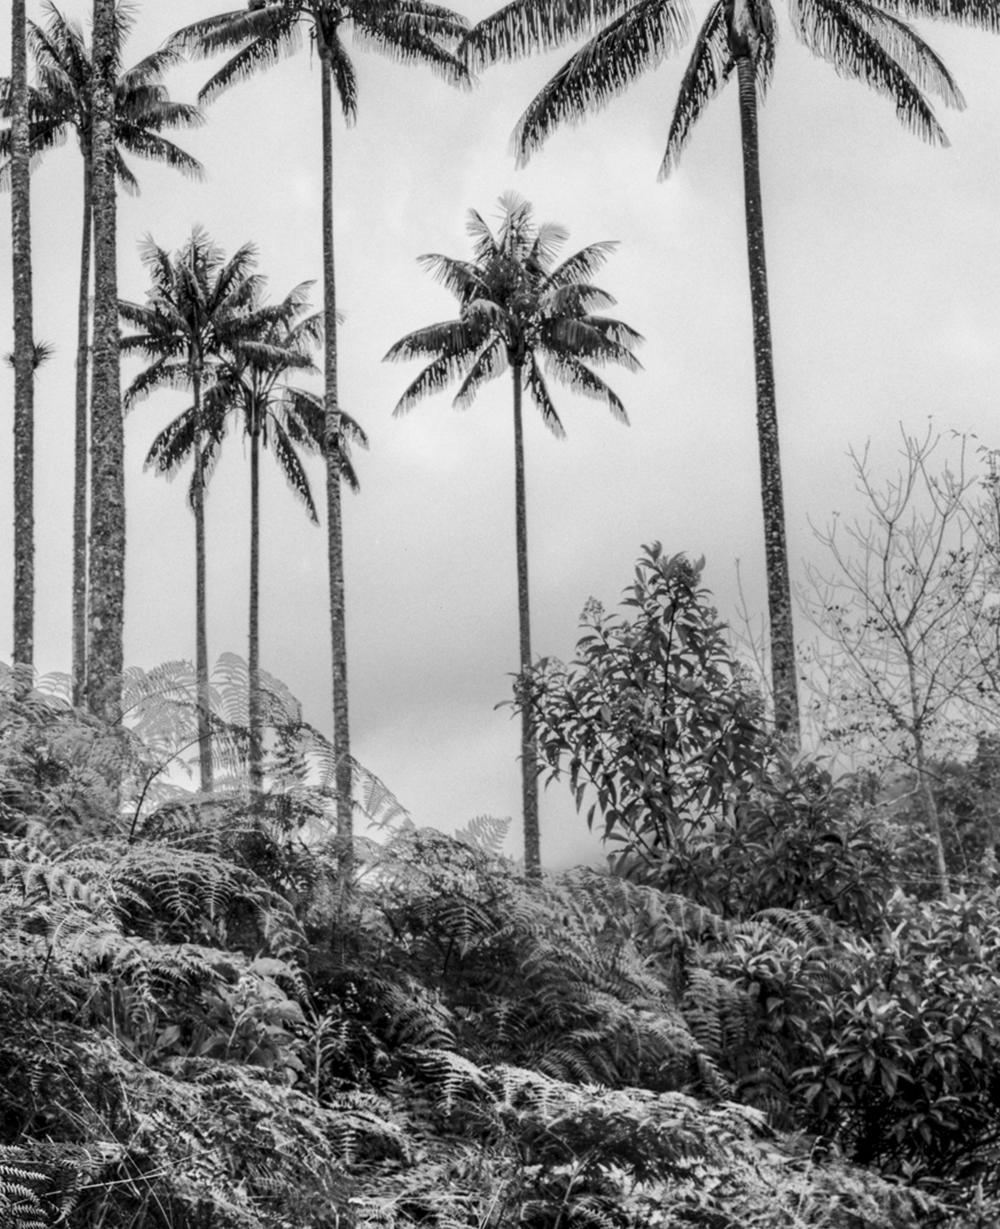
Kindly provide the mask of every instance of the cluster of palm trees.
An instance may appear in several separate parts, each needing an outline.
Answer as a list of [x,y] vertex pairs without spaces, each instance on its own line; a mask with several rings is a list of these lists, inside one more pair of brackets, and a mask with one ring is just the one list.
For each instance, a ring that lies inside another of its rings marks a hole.
[[[74,576],[74,679],[80,696],[98,713],[114,719],[122,664],[125,516],[115,239],[115,183],[134,184],[122,163],[122,150],[164,159],[192,173],[198,165],[161,136],[163,128],[200,122],[200,111],[167,100],[159,77],[177,55],[232,53],[199,93],[201,103],[273,64],[305,36],[320,60],[323,187],[323,409],[283,423],[287,438],[321,449],[325,460],[334,730],[340,835],[351,833],[350,760],[341,498],[347,432],[338,394],[331,137],[334,91],[348,123],[357,109],[356,75],[344,35],[403,63],[425,64],[459,86],[491,64],[586,39],[525,110],[514,132],[519,156],[528,158],[557,126],[602,106],[687,40],[691,15],[684,0],[514,0],[470,29],[462,15],[425,0],[249,0],[246,7],[203,19],[178,32],[162,51],[129,73],[121,69],[122,44],[132,11],[118,0],[93,0],[92,54],[52,4],[45,29],[26,21],[23,0],[13,0],[12,76],[0,88],[0,113],[11,121],[0,135],[10,168],[15,305],[15,662],[31,663],[31,400],[35,352],[30,305],[29,159],[71,126],[85,155],[84,268],[93,263],[93,310],[90,324],[89,406],[84,406],[88,350],[85,281],[82,277],[78,364],[77,471],[85,464],[89,432],[89,517],[78,491],[76,509],[88,523],[86,571]],[[432,355],[432,362],[404,394],[399,409],[461,374],[460,403],[505,366],[512,372],[516,424],[525,386],[551,426],[558,424],[535,356],[549,360],[548,370],[622,414],[621,404],[586,365],[588,360],[634,363],[632,331],[592,315],[608,298],[586,281],[606,251],[599,245],[555,267],[552,248],[563,236],[533,225],[522,204],[508,200],[498,235],[473,222],[473,261],[465,265],[434,256],[428,264],[460,299],[459,321],[411,334],[390,351],[390,356]],[[739,93],[775,718],[792,746],[798,742],[798,712],[758,158],[757,108],[773,73],[777,26],[770,0],[711,0],[681,83],[661,167],[663,176],[675,165],[699,115],[734,75]],[[990,0],[789,0],[793,31],[814,53],[890,98],[901,121],[928,141],[946,141],[929,98],[960,107],[962,98],[945,66],[906,20],[915,16],[940,17],[996,30],[1000,9]],[[146,327],[147,353],[158,363],[183,362],[196,400],[183,431],[165,441],[153,461],[169,468],[186,449],[193,459],[192,503],[198,515],[216,411],[253,364],[254,347],[269,345],[258,332],[212,358],[219,390],[200,400],[185,345],[169,352],[156,330]],[[305,326],[300,303],[271,320],[300,367],[305,342],[319,342],[319,321]],[[518,573],[526,611],[523,488],[518,478]],[[534,773],[530,727],[524,727],[525,810]],[[526,616],[521,621],[521,665],[531,656]],[[27,48],[34,54],[38,84],[28,88]],[[504,260],[518,265],[518,286],[504,280]],[[265,310],[262,298],[249,290],[248,315]],[[156,270],[183,264],[184,252],[164,264],[149,251]],[[568,324],[558,337],[553,316],[566,307]],[[210,243],[195,234],[185,256]],[[521,347],[529,331],[534,351]]]
[[[246,243],[229,259],[199,227],[180,251],[172,256],[150,240],[142,246],[142,259],[149,272],[151,285],[145,303],[119,302],[121,319],[137,330],[121,337],[122,350],[151,360],[124,392],[125,410],[158,388],[190,389],[193,403],[157,435],[148,453],[146,465],[169,476],[191,460],[189,502],[195,518],[196,666],[200,781],[203,792],[211,792],[213,768],[207,622],[207,578],[205,540],[205,488],[227,430],[235,418],[249,443],[251,492],[248,694],[249,773],[254,793],[262,786],[262,715],[259,624],[260,452],[269,450],[314,523],[318,518],[308,478],[298,448],[322,454],[324,441],[323,400],[308,389],[288,383],[289,373],[316,371],[311,351],[323,343],[322,316],[308,311],[308,283],[297,286],[277,304],[265,301],[265,279],[255,271],[255,249]],[[337,443],[342,477],[355,489],[359,486],[350,458],[350,443],[368,445],[364,432],[348,414],[340,414]]]

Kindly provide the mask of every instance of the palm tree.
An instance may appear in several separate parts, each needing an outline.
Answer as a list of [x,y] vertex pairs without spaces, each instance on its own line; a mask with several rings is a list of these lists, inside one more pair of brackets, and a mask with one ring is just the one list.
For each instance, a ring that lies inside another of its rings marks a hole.
[[[792,747],[799,744],[799,724],[795,658],[778,437],[758,155],[757,102],[771,79],[776,43],[775,16],[770,0],[711,0],[680,88],[659,175],[666,176],[677,161],[694,124],[712,98],[735,73],[739,92],[746,222],[756,377],[756,398],[776,724]],[[516,0],[472,29],[464,48],[473,67],[551,47],[606,23],[544,86],[521,117],[514,136],[520,157],[525,160],[561,122],[577,120],[603,105],[680,46],[688,32],[687,8],[681,0],[597,0],[596,4],[568,0],[545,22],[541,0]],[[816,55],[831,62],[839,74],[856,78],[893,99],[900,120],[930,142],[947,143],[925,93],[935,93],[949,105],[962,106],[961,96],[946,68],[922,39],[895,14],[896,0],[789,0],[795,33]],[[949,15],[995,26],[1000,18],[981,0],[949,7]],[[933,0],[904,0],[905,11],[933,14]]]
[[449,51],[468,27],[464,17],[424,0],[255,0],[249,0],[247,8],[222,13],[187,26],[174,36],[175,43],[207,56],[221,51],[238,49],[199,93],[199,101],[208,101],[229,87],[274,64],[297,45],[304,26],[320,60],[323,189],[322,210],[324,309],[324,380],[326,488],[334,748],[337,764],[337,805],[341,879],[346,887],[353,863],[351,782],[341,488],[341,413],[338,392],[337,317],[333,223],[332,85],[336,90],[347,123],[356,117],[357,89],[355,70],[341,36],[350,27],[362,44],[402,62],[426,64],[454,82],[466,80],[465,68]]
[[193,393],[190,502],[195,517],[196,569],[196,664],[199,754],[201,789],[207,792],[212,788],[211,708],[207,641],[206,565],[204,523],[205,461],[202,454],[205,425],[203,419],[203,392],[215,380],[221,356],[243,336],[252,337],[258,324],[252,311],[261,287],[261,277],[252,272],[256,260],[254,246],[245,243],[228,261],[203,230],[196,228],[183,248],[173,257],[149,239],[141,247],[141,257],[151,276],[151,288],[143,305],[122,301],[119,305],[120,317],[141,331],[121,339],[124,352],[141,352],[152,363],[132,381],[125,395],[126,409],[159,387],[189,387]]
[[12,75],[10,85],[12,206],[11,210],[14,331],[14,569],[13,663],[31,667],[33,663],[34,595],[33,432],[34,355],[30,207],[29,132],[25,0],[15,0],[12,9]]
[[[30,95],[32,157],[37,158],[75,132],[83,161],[83,209],[77,328],[73,557],[72,674],[74,703],[81,703],[85,660],[87,485],[87,392],[89,349],[89,292],[91,268],[92,199],[91,99],[92,57],[80,25],[68,20],[53,3],[44,4],[48,19],[44,27],[28,21],[28,39],[36,71],[36,84]],[[197,178],[203,173],[200,162],[161,135],[165,129],[197,126],[204,120],[199,107],[170,101],[161,80],[163,73],[182,58],[178,49],[159,50],[125,71],[121,67],[123,45],[134,21],[130,7],[116,4],[113,29],[116,82],[114,96],[114,128],[118,185],[130,194],[138,193],[138,181],[123,156],[128,154],[158,161]],[[8,117],[6,82],[0,79],[0,118]],[[0,160],[8,154],[9,133],[0,131]]]
[[[478,213],[471,209],[467,229],[473,243],[473,261],[462,261],[439,255],[422,256],[419,261],[459,299],[459,318],[421,328],[398,341],[385,356],[389,361],[434,356],[401,397],[393,413],[404,413],[423,397],[440,391],[457,378],[463,379],[453,404],[465,408],[485,383],[510,368],[513,392],[516,544],[521,675],[531,667],[526,505],[522,421],[522,394],[525,387],[550,430],[561,438],[565,433],[549,392],[543,369],[573,389],[602,401],[619,421],[628,422],[624,406],[612,389],[586,364],[615,362],[635,371],[640,366],[632,351],[642,338],[622,321],[592,314],[614,304],[612,297],[587,281],[617,245],[612,242],[592,244],[557,264],[554,259],[568,236],[559,225],[534,223],[531,205],[511,193],[500,198],[501,218],[496,236]],[[527,705],[522,710],[522,792],[526,872],[540,875],[540,852],[537,779],[538,767],[532,715]]]
[[[230,417],[237,416],[250,443],[251,497],[248,680],[249,771],[251,794],[258,795],[262,784],[262,737],[263,711],[260,669],[259,603],[260,547],[260,451],[270,450],[290,486],[315,524],[318,518],[308,478],[298,450],[323,453],[324,411],[322,396],[286,382],[291,371],[316,372],[310,350],[322,342],[322,318],[319,314],[305,315],[307,283],[294,289],[281,303],[271,308],[257,301],[250,308],[255,327],[233,343],[233,349],[221,354],[215,382],[205,395],[205,448],[210,468]],[[193,451],[196,438],[193,406],[161,432],[150,448],[146,463],[163,473],[174,473]],[[340,417],[342,436],[338,441],[341,476],[354,491],[359,484],[350,459],[350,442],[367,447],[365,432],[342,410]]]

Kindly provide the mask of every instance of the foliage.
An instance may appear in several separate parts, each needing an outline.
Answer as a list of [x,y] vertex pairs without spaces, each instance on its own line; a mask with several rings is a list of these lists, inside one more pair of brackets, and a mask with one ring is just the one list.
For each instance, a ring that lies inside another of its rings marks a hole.
[[[108,793],[102,759],[119,755],[110,778],[140,781],[130,766],[152,755],[133,732],[111,734],[55,697],[11,687],[4,695],[0,767],[6,790],[0,853],[0,973],[0,1198],[4,1224],[27,1227],[110,1225],[271,1229],[281,1226],[528,1226],[544,1229],[651,1226],[917,1226],[943,1215],[941,1201],[914,1185],[976,1180],[989,1207],[1000,997],[993,973],[1000,926],[991,896],[918,906],[897,898],[886,931],[866,941],[805,902],[730,918],[662,888],[587,869],[525,882],[498,853],[505,825],[480,817],[455,838],[416,828],[372,778],[363,796],[382,817],[377,839],[357,839],[355,892],[338,897],[332,760],[288,696],[261,806],[247,809],[244,790],[222,783],[212,799],[180,792],[143,805]],[[842,1159],[832,1141],[857,1156],[868,1120],[879,1122],[883,1149],[873,1158],[896,1182]],[[889,1054],[868,1025],[879,994],[908,1029]],[[169,703],[159,732],[154,705],[137,725],[162,752],[176,731]],[[233,664],[230,683],[236,703],[246,676]],[[162,691],[177,674],[152,671]],[[883,1092],[897,1063],[895,1098]]]
[[806,1045],[812,1056],[798,1074],[802,1093],[820,1130],[840,1143],[857,1160],[912,1179],[996,1182],[996,1124],[1000,1101],[1000,989],[995,972],[1000,951],[1000,916],[994,891],[954,896],[945,901],[916,903],[897,896],[883,935],[874,943],[854,939],[841,942],[845,960],[826,987],[814,993]]
[[596,796],[587,816],[589,825],[600,811],[605,837],[626,844],[618,865],[655,862],[688,846],[695,833],[724,816],[761,773],[768,753],[759,699],[751,693],[730,650],[723,626],[700,584],[703,562],[692,563],[683,555],[667,556],[657,542],[645,548],[621,604],[627,613],[608,616],[593,600],[584,610],[576,658],[569,667],[549,658],[523,679],[516,704],[530,708],[537,724],[541,751],[554,776],[566,775],[580,807],[589,789]]

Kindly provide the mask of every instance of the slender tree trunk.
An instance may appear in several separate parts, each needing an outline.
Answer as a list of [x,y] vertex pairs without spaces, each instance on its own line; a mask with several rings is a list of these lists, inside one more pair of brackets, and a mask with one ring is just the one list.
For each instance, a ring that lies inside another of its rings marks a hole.
[[322,116],[324,323],[324,381],[326,485],[327,501],[333,719],[333,744],[336,767],[337,825],[341,887],[347,888],[353,868],[353,812],[347,679],[346,621],[345,585],[341,496],[340,419],[338,395],[337,333],[333,221],[332,107],[329,58],[321,44],[321,94]]
[[13,0],[11,16],[12,23],[11,200],[14,336],[14,571],[13,662],[30,668],[33,664],[34,586],[33,446],[34,408],[34,356],[30,208],[30,139],[28,99],[25,0]]
[[259,649],[259,564],[260,560],[259,473],[260,433],[258,423],[254,420],[251,425],[250,460],[251,486],[250,571],[248,669],[249,774],[251,797],[256,800],[262,791],[262,724]]
[[[517,365],[512,367],[513,387],[515,474],[516,557],[517,565],[520,670],[523,675],[531,666],[530,618],[525,477],[522,408],[522,367]],[[541,874],[538,784],[538,768],[534,717],[528,704],[521,709],[521,748],[522,796],[525,872],[529,877],[538,878]]]
[[213,788],[212,743],[210,721],[211,708],[207,638],[207,610],[206,549],[202,436],[202,391],[201,370],[195,369],[192,378],[195,420],[194,472],[192,482],[193,509],[195,522],[196,570],[196,666],[197,724],[199,751],[199,773],[202,792],[209,793]]
[[78,311],[75,402],[73,528],[72,617],[72,653],[71,680],[73,705],[83,704],[86,670],[87,528],[88,436],[88,397],[90,326],[90,286],[92,226],[91,149],[84,149],[83,210]]
[[755,359],[757,420],[765,542],[773,685],[776,726],[791,750],[799,749],[800,729],[792,613],[777,420],[759,166],[756,89],[754,67],[749,54],[737,55],[747,241]]
[[947,867],[942,829],[924,744],[922,717],[919,704],[919,692],[913,656],[907,651],[906,656],[910,704],[910,734],[913,746],[914,762],[925,821],[934,844],[935,858],[935,870],[941,897],[947,897],[950,891],[950,879]]
[[92,101],[94,300],[91,405],[91,518],[89,548],[88,606],[87,701],[92,712],[112,723],[120,718],[123,654],[125,561],[124,439],[120,389],[118,312],[117,303],[115,168],[114,156],[115,32],[115,0],[93,0],[93,90]]

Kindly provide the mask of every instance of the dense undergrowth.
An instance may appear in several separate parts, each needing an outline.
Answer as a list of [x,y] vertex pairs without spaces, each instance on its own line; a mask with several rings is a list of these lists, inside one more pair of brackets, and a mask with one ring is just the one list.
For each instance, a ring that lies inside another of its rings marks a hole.
[[132,678],[127,723],[110,731],[52,695],[4,680],[0,742],[0,1071],[0,1224],[25,1229],[66,1226],[308,1229],[341,1225],[567,1229],[921,1226],[986,1227],[1000,1216],[1000,910],[989,873],[942,902],[903,891],[906,852],[894,848],[856,791],[808,765],[767,764],[729,819],[673,866],[683,892],[661,875],[579,869],[529,882],[500,854],[505,825],[481,818],[453,838],[415,826],[370,779],[362,798],[375,832],[358,842],[355,882],[338,883],[330,763],[286,692],[271,686],[269,790],[253,798],[239,774],[246,741],[231,662],[218,743],[233,773],[210,798],[186,792],[162,772],[184,746],[192,717],[175,669]]

